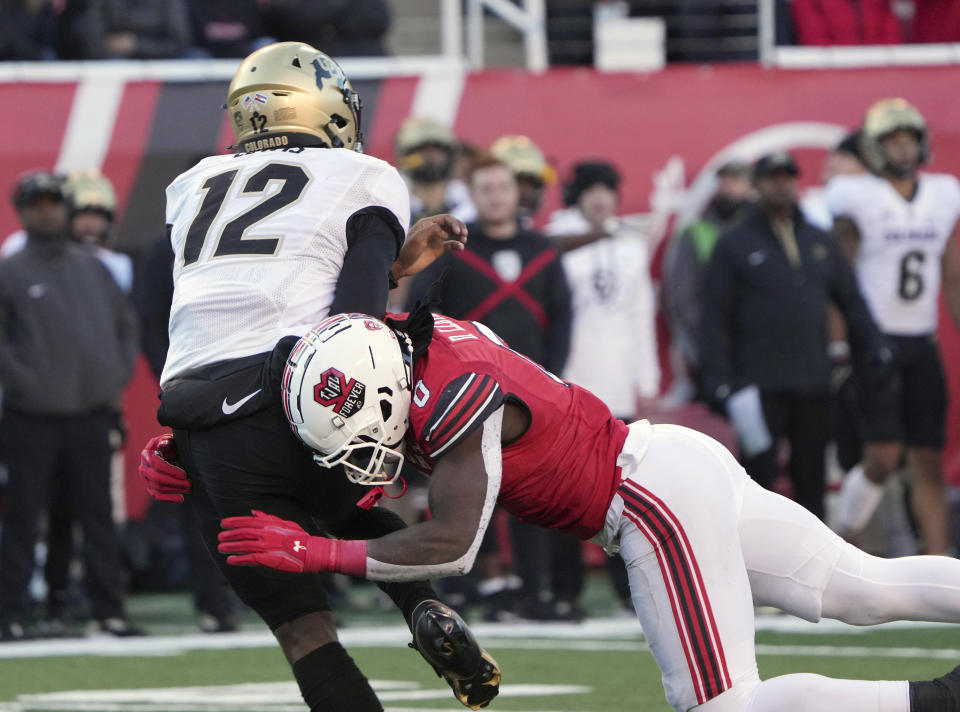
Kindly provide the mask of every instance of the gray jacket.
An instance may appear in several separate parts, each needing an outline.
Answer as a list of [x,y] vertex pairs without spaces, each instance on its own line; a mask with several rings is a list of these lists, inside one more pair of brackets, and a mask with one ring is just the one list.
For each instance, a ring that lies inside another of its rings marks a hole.
[[0,387],[4,395],[4,408],[42,415],[76,415],[116,403],[130,378],[137,353],[137,328],[132,308],[106,268],[89,251],[70,243],[47,245],[30,241],[22,251],[0,262]]

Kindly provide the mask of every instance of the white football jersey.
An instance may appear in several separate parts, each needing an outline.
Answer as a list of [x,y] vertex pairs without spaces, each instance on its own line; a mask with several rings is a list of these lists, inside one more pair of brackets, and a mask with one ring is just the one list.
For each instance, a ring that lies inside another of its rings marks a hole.
[[827,200],[833,217],[848,217],[857,225],[860,235],[856,272],[861,290],[882,332],[895,335],[923,335],[935,332],[937,325],[937,303],[941,279],[941,258],[960,215],[960,184],[953,175],[920,173],[914,200],[906,201],[887,180],[871,174],[834,177],[827,186]]
[[362,208],[381,205],[395,215],[403,230],[409,225],[409,200],[407,188],[397,171],[384,161],[346,149],[294,149],[208,157],[175,179],[167,189],[166,221],[170,226],[174,255],[174,292],[169,325],[170,344],[161,384],[190,369],[216,362],[270,351],[284,335],[302,335],[327,316],[348,245],[346,227],[349,217]]

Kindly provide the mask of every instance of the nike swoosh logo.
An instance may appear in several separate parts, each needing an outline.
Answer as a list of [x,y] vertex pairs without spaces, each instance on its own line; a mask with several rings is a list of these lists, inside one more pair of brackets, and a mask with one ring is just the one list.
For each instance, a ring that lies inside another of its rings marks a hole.
[[230,405],[225,397],[222,404],[222,412],[226,415],[230,415],[234,413],[242,407],[247,402],[261,392],[262,389],[258,389]]

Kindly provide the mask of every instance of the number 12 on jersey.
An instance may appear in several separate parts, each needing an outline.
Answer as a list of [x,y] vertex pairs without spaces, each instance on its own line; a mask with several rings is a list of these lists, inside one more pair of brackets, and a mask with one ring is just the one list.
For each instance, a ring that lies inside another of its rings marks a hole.
[[[280,189],[224,224],[218,235],[214,257],[233,255],[273,255],[282,236],[246,237],[246,232],[256,224],[298,201],[303,194],[311,178],[302,166],[282,163],[269,163],[252,175],[243,185],[242,194],[264,193],[271,181],[282,181]],[[237,177],[239,170],[230,170],[210,177],[201,186],[204,196],[199,209],[186,234],[183,251],[184,268],[198,261],[212,223],[219,216],[227,196]]]

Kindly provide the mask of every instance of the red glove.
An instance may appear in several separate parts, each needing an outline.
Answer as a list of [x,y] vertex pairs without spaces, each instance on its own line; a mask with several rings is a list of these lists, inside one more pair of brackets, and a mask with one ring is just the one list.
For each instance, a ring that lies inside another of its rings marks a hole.
[[190,493],[192,485],[184,470],[174,464],[178,456],[177,446],[171,434],[164,434],[151,439],[141,453],[141,458],[138,470],[145,484],[146,488],[153,498],[160,501],[183,502],[184,495]]
[[237,566],[262,566],[293,573],[305,573],[325,571],[337,572],[362,577],[366,572],[366,541],[344,541],[309,535],[296,523],[253,509],[253,516],[241,516],[225,518],[221,522],[223,529],[218,536],[220,543],[218,549],[221,553],[230,555],[227,560],[229,564]]

